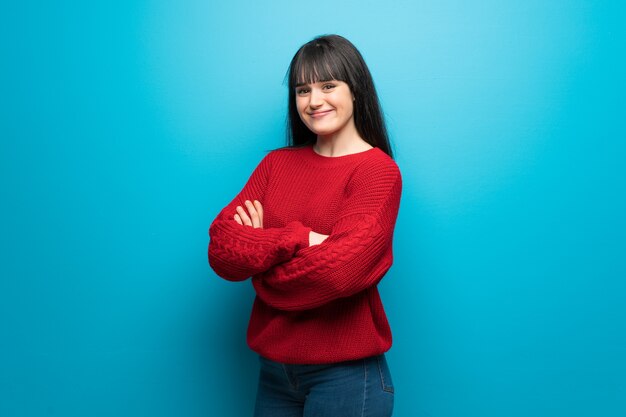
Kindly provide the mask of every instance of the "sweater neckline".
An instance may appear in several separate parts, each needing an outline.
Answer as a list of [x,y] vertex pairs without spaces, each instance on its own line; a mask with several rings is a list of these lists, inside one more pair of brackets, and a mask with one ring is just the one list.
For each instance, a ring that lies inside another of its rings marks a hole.
[[359,152],[355,153],[332,157],[319,154],[313,149],[313,145],[309,145],[305,147],[307,156],[310,161],[315,163],[322,164],[326,166],[331,166],[340,165],[357,161],[361,160],[376,152],[377,147],[373,147],[364,151]]

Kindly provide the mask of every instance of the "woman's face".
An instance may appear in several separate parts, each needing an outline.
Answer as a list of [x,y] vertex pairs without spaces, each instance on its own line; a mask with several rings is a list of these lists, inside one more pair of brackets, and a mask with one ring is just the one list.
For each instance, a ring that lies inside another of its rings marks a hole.
[[319,136],[327,136],[339,133],[345,129],[354,129],[353,110],[353,102],[354,98],[347,84],[342,81],[332,80],[330,81],[318,82],[311,84],[298,85],[295,92],[296,106],[300,117],[303,122],[311,131]]

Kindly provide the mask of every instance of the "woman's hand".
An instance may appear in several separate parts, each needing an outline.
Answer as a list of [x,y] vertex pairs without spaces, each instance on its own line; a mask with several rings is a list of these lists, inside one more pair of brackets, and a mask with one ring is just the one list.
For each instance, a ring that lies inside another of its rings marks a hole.
[[[233,215],[236,222],[241,225],[251,226],[255,228],[263,228],[263,208],[260,202],[257,199],[252,202],[247,199],[244,203],[248,211],[241,206],[236,207],[237,214]],[[326,240],[329,236],[312,231],[309,232],[309,246],[319,245]]]
[[249,214],[246,211],[241,205],[236,207],[237,214],[234,215],[234,219],[241,225],[251,226],[254,228],[263,228],[263,208],[261,204],[258,200],[254,200],[254,204],[247,199],[244,204],[248,210]]
[[329,235],[326,235],[322,234],[312,231],[310,231],[309,236],[309,246],[312,246],[320,244],[327,239]]

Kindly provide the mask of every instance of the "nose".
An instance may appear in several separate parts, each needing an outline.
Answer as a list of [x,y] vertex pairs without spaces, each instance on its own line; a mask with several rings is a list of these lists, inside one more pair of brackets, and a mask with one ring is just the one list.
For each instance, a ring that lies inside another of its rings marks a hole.
[[319,108],[323,103],[322,92],[316,88],[312,88],[310,92],[309,101],[309,106],[313,108]]

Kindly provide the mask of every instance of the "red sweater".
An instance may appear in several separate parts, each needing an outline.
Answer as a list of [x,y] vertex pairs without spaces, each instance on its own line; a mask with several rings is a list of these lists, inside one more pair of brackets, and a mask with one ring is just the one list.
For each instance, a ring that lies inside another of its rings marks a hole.
[[[392,265],[392,238],[400,201],[402,182],[398,166],[390,157],[378,148],[339,157],[320,156],[310,146],[279,149],[270,152],[262,159],[241,191],[217,216],[209,228],[210,241],[208,249],[209,264],[219,276],[232,281],[244,280],[251,276],[256,295],[248,328],[247,339],[250,348],[259,354],[275,361],[292,364],[319,364],[358,359],[386,352],[392,344],[391,333],[376,285]],[[245,207],[245,199],[261,201],[264,211],[263,228],[240,225],[233,218],[237,205]],[[330,236],[323,243],[309,247],[310,230]]]

